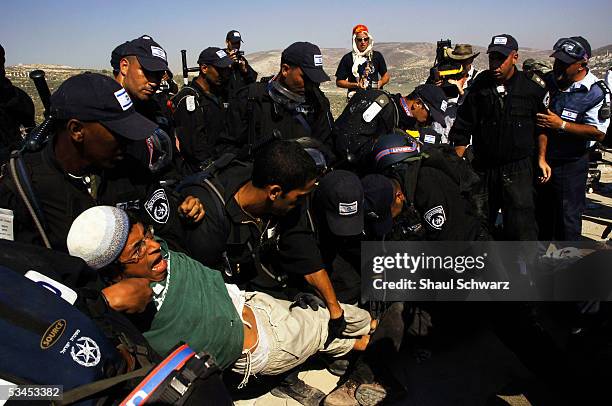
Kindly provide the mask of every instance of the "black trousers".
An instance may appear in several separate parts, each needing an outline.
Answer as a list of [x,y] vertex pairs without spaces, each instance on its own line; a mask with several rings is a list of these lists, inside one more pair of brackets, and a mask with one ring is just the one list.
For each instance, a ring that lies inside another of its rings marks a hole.
[[482,181],[475,187],[473,195],[479,213],[487,222],[491,233],[495,235],[494,229],[499,209],[502,209],[503,221],[503,231],[501,239],[512,241],[537,241],[538,231],[535,216],[535,196],[533,164],[531,158],[525,158],[521,160],[482,170],[475,168]]

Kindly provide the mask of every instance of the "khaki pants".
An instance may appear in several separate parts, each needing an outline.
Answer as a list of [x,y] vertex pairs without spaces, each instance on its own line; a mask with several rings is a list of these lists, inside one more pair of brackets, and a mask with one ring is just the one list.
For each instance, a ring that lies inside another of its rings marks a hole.
[[258,322],[258,329],[268,337],[269,347],[269,353],[267,365],[261,373],[265,375],[277,375],[287,371],[303,363],[311,356],[318,352],[337,357],[344,355],[352,349],[357,338],[369,333],[371,319],[368,312],[355,306],[341,304],[347,325],[344,334],[347,338],[334,339],[327,347],[323,348],[328,336],[329,311],[323,307],[318,310],[296,308],[288,309],[292,302],[276,299],[261,292],[246,292],[246,303],[256,314]]

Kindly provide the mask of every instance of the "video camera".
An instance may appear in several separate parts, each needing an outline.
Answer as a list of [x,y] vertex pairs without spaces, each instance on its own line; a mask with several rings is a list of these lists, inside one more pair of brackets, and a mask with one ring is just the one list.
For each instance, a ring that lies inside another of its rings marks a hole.
[[441,87],[447,97],[452,98],[459,96],[459,90],[456,85],[449,83],[449,79],[458,80],[462,78],[465,73],[462,64],[456,61],[449,59],[446,54],[447,49],[451,49],[452,47],[451,41],[449,39],[437,41],[436,49],[436,58],[433,66],[430,70],[430,82],[435,83],[442,81]]

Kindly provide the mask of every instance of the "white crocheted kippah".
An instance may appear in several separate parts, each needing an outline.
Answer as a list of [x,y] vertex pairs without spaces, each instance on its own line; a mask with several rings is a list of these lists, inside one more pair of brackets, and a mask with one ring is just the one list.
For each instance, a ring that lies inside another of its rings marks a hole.
[[130,226],[128,217],[125,211],[111,206],[97,206],[88,209],[79,215],[74,221],[69,231],[67,239],[67,245],[70,255],[82,258],[91,268],[97,270],[110,264],[120,255],[127,241]]

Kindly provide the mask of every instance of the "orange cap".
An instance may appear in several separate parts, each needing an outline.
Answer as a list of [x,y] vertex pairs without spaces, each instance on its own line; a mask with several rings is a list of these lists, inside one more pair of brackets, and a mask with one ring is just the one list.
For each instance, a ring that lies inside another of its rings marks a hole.
[[353,29],[352,33],[354,34],[364,32],[369,32],[368,27],[362,24],[357,24]]

